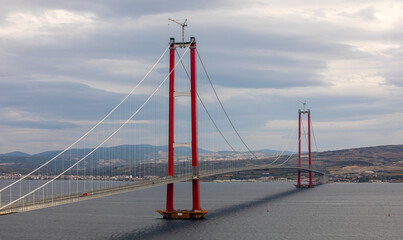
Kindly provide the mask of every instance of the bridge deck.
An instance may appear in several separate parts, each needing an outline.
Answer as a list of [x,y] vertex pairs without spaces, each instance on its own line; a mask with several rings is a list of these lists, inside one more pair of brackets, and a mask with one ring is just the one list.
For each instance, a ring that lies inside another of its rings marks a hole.
[[[17,203],[15,204],[0,210],[0,215],[4,215],[18,212],[22,212],[61,205],[71,203],[113,195],[158,186],[165,185],[171,183],[187,181],[192,179],[192,174],[182,175],[171,177],[170,176],[152,180],[133,182],[123,185],[87,192],[85,196],[81,193],[70,194],[36,201]],[[290,167],[279,167],[268,165],[256,166],[249,166],[230,169],[208,170],[199,173],[199,178],[223,174],[227,173],[260,169],[299,169],[305,171],[309,171],[310,169],[306,168]],[[322,171],[311,169],[312,172],[323,175],[327,175]]]

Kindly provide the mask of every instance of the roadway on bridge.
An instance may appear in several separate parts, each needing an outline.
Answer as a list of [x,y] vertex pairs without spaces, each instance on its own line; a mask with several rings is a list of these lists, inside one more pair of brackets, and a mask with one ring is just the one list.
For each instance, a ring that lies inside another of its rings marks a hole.
[[[90,192],[65,195],[52,198],[43,199],[43,200],[19,203],[6,208],[0,211],[0,215],[4,215],[13,213],[29,211],[44,208],[50,207],[82,201],[92,199],[124,193],[148,188],[165,185],[171,183],[188,181],[194,179],[190,173],[185,175],[179,175],[173,177],[169,176],[152,180],[131,182],[124,185],[115,186],[108,188],[96,190]],[[319,170],[304,168],[292,167],[265,165],[258,166],[253,164],[252,166],[248,166],[229,169],[207,170],[199,172],[199,178],[235,172],[263,169],[292,169],[306,171],[310,171],[325,176],[325,172]]]

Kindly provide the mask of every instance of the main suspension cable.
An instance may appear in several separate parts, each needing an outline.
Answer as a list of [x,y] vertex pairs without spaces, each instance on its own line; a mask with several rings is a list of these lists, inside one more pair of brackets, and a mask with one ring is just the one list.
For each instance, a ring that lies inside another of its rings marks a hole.
[[196,48],[196,52],[203,68],[209,82],[219,103],[222,109],[231,125],[234,130],[243,144],[252,155],[255,159],[259,159],[257,157],[251,150],[240,135],[230,118],[221,101],[216,91],[208,73],[197,49]]
[[313,137],[315,146],[317,152],[319,152],[317,145],[317,143],[314,130],[313,128],[313,124],[312,121],[310,121],[312,132]]
[[292,152],[286,160],[281,163],[277,165],[274,166],[281,166],[288,162],[296,153],[296,150],[297,146],[296,148],[295,146],[294,151],[292,151]]
[[[116,130],[95,148],[82,158],[71,166],[56,176],[49,181],[38,187],[30,192],[3,206],[0,209],[1,210],[17,202],[33,193],[42,188],[53,182],[53,181],[61,176],[65,173],[67,172],[84,160],[93,153],[104,144],[117,133],[128,123],[134,118],[137,114],[156,93],[166,81],[171,73],[172,73],[178,64],[178,62],[174,67],[160,84],[155,90],[147,99],[130,117]],[[189,49],[190,48],[188,48],[181,57],[181,60],[185,54]]]
[[[218,126],[212,117],[204,103],[202,99],[198,93],[196,90],[196,92],[197,96],[201,103],[208,116],[219,133],[227,144],[235,153],[239,154],[239,153],[229,142],[222,132],[219,128]],[[184,70],[185,71],[188,78],[190,81],[190,77],[188,72],[182,61],[182,60],[180,61]],[[178,51],[176,49],[176,51],[178,54],[179,55]]]
[[[297,126],[295,125],[292,131],[288,137],[288,140],[286,145],[283,149],[283,150],[277,158],[272,162],[269,164],[271,165],[277,162],[283,154],[288,147],[289,144],[291,140],[291,136],[294,135],[294,134],[296,130]],[[281,163],[279,166],[282,165]]]
[[[296,145],[291,153],[287,159],[281,163],[275,166],[281,166],[288,162],[297,152],[296,149],[297,151],[297,146],[300,144],[301,140],[301,138],[298,139],[298,144]],[[296,130],[296,127],[295,128]]]
[[101,124],[105,120],[118,108],[123,104],[126,100],[139,86],[149,75],[154,69],[158,64],[165,54],[169,48],[169,46],[168,46],[158,60],[141,80],[127,95],[118,105],[114,108],[101,120],[83,135],[73,143],[58,154],[54,157],[49,160],[23,177],[12,183],[1,189],[0,194],[2,191],[11,187],[17,183],[25,179],[51,162],[56,159],[68,150],[72,148],[74,146],[89,134]]

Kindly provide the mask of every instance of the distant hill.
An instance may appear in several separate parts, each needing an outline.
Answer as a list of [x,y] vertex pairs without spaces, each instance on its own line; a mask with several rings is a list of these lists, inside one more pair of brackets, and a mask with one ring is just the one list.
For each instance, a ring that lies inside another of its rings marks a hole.
[[[312,159],[314,167],[338,170],[347,166],[370,167],[381,167],[403,168],[403,145],[388,145],[381,146],[347,149],[331,151],[317,152],[312,153]],[[168,149],[168,146],[157,146],[142,144],[144,145],[125,145],[110,147],[100,148],[91,155],[88,159],[88,163],[100,160],[114,160],[119,159],[122,164],[142,161],[145,159],[155,159],[166,158]],[[10,172],[15,172],[24,169],[33,169],[44,163],[62,151],[48,151],[32,155],[21,152],[16,152],[0,154],[0,173]],[[84,149],[71,149],[62,154],[60,158],[65,160],[81,158],[88,154],[93,149],[88,148]],[[222,151],[214,152],[199,148],[199,153],[225,155],[231,154],[234,152],[226,151]],[[278,153],[282,152],[268,149],[262,149],[254,152],[265,155]],[[185,152],[190,152],[191,148],[180,147],[175,149],[176,153]],[[291,154],[291,152],[284,152],[284,155]],[[302,163],[305,164],[305,158]]]
[[0,156],[9,157],[29,157],[32,155],[23,152],[17,151],[8,153],[2,154],[0,154]]
[[[277,150],[265,149],[261,149],[259,150],[254,151],[252,152],[265,153],[274,153],[272,154],[277,153],[281,153],[282,151]],[[289,151],[284,151],[284,153],[282,153],[288,155],[294,153]]]
[[[144,144],[140,145],[123,145],[111,147],[98,148],[94,153],[89,156],[87,163],[101,160],[114,160],[119,159],[122,165],[129,163],[142,161],[145,159],[158,159],[162,157],[166,157],[168,149],[168,146],[156,146]],[[10,169],[32,169],[37,167],[56,156],[63,151],[57,150],[55,151],[48,151],[32,155],[20,152],[16,152],[4,154],[0,154],[0,173],[10,172]],[[59,159],[69,160],[82,158],[92,151],[92,148],[84,148],[82,149],[72,149],[68,150],[61,155]],[[183,147],[175,148],[175,152],[179,153],[184,152],[191,152],[191,148]],[[198,153],[213,153],[210,151],[199,148]],[[55,167],[62,167],[60,164]],[[53,169],[55,166],[51,166]]]
[[[132,156],[139,157],[160,151],[167,151],[167,147],[162,146],[142,145],[119,145],[121,146],[107,147],[100,148],[93,153],[94,156],[105,156],[106,159],[112,156],[115,158],[122,158],[123,155],[128,156]],[[83,157],[89,153],[94,149],[92,148],[81,148],[79,149],[71,149],[62,154],[61,157],[72,158]],[[51,158],[55,156],[61,152],[61,149],[56,151],[48,151],[32,155],[34,157],[38,157]]]
[[383,146],[365,147],[359,148],[347,149],[315,153],[314,152],[312,156],[316,163],[323,166],[328,168],[333,167],[341,168],[347,166],[380,166],[378,167],[386,166],[403,167],[403,145],[385,145]]
[[[140,145],[124,145],[109,147],[100,148],[93,153],[94,156],[102,156],[105,160],[111,157],[123,159],[129,156],[138,159],[146,156],[158,154],[160,152],[168,152],[168,146],[156,146],[144,144]],[[63,153],[61,157],[83,157],[89,153],[94,149],[91,148],[86,148],[82,149],[71,149]],[[55,156],[61,152],[61,150],[56,151],[48,151],[32,155],[32,157],[51,158]],[[185,147],[179,147],[175,148],[175,152],[185,151],[189,151],[192,149]],[[200,153],[211,153],[211,151],[199,148],[198,151]]]

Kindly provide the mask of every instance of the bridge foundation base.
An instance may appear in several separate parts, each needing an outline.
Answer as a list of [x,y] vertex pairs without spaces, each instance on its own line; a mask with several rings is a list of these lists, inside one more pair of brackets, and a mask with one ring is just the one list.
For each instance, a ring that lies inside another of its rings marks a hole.
[[194,210],[196,211],[188,210],[176,210],[172,211],[158,210],[159,211],[155,211],[159,213],[163,216],[164,219],[201,219],[205,217],[203,216],[209,212],[206,210]]
[[315,184],[295,184],[296,188],[314,188],[315,186]]

